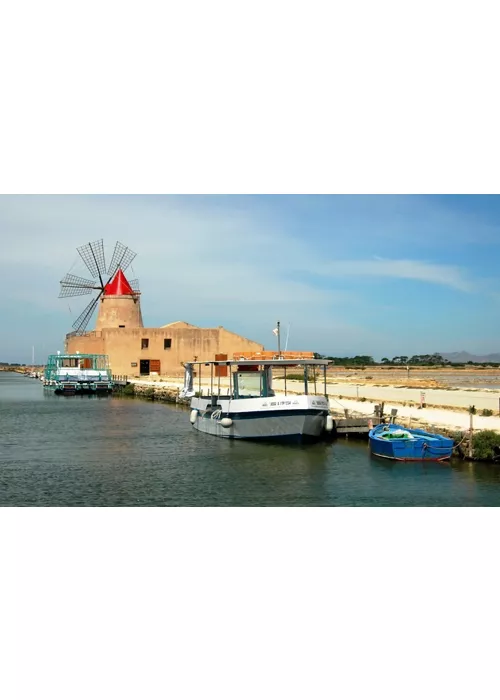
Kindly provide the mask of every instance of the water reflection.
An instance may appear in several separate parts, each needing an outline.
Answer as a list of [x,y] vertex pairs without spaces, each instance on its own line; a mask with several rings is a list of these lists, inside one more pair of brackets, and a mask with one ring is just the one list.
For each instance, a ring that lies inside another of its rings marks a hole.
[[500,484],[500,464],[494,464],[479,462],[464,462],[456,460],[452,462],[452,469],[474,481],[495,484]]

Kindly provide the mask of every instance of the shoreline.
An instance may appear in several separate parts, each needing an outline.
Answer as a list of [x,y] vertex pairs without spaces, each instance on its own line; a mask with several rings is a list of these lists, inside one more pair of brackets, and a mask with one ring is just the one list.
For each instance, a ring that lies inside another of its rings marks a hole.
[[[473,416],[474,432],[482,430],[493,430],[500,433],[499,399],[500,393],[483,390],[476,392],[465,390],[448,391],[439,389],[425,389],[426,406],[420,410],[420,389],[395,387],[378,387],[366,384],[353,385],[335,384],[327,382],[327,390],[333,417],[344,417],[344,410],[361,417],[370,417],[374,415],[374,406],[383,402],[385,415],[390,414],[391,408],[395,408],[398,412],[395,421],[408,425],[424,425],[454,431],[467,432],[470,428],[469,406],[474,404],[478,413]],[[146,394],[147,389],[162,389],[171,396],[173,402],[183,386],[183,381],[177,377],[162,379],[129,379],[131,385],[145,388],[140,393]],[[294,394],[301,393],[301,383],[290,379],[287,383],[287,393]],[[284,393],[284,380],[274,379],[274,387],[277,392]],[[442,393],[446,396],[450,394],[453,399],[452,403],[433,403],[442,397]],[[220,385],[221,393],[226,393],[229,389],[229,383],[221,377]],[[483,416],[479,413],[484,408],[495,411],[493,416]],[[206,391],[210,388],[210,381],[201,381],[201,388]],[[199,391],[199,384],[195,382],[194,390]],[[322,382],[318,382],[318,392],[322,386]],[[359,400],[356,394],[359,385]]]

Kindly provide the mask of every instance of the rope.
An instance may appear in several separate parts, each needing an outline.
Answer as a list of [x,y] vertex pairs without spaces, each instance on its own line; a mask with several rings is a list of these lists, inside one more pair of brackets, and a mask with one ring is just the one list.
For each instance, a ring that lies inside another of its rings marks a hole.
[[461,441],[455,445],[453,449],[454,449],[458,448],[467,438],[468,436],[467,432],[463,437]]

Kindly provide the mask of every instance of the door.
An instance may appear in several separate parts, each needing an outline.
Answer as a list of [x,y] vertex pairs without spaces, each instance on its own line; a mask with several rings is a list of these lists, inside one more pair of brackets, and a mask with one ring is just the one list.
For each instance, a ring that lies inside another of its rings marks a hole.
[[[224,366],[216,365],[215,368],[215,377],[228,377],[228,367]],[[215,354],[215,361],[227,361],[228,359],[227,354]]]
[[150,371],[150,360],[142,360],[141,358],[140,363],[140,374],[143,375],[149,375]]
[[160,375],[161,365],[161,364],[160,360],[150,360],[150,372],[154,372]]

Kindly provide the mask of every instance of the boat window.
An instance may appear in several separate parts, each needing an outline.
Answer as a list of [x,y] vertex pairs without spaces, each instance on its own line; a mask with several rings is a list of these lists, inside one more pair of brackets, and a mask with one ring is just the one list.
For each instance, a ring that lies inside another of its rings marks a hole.
[[267,372],[263,371],[257,371],[245,372],[243,371],[234,373],[235,396],[238,398],[263,397],[268,397],[268,383]]
[[74,368],[78,367],[79,358],[63,358],[61,366],[63,367]]

